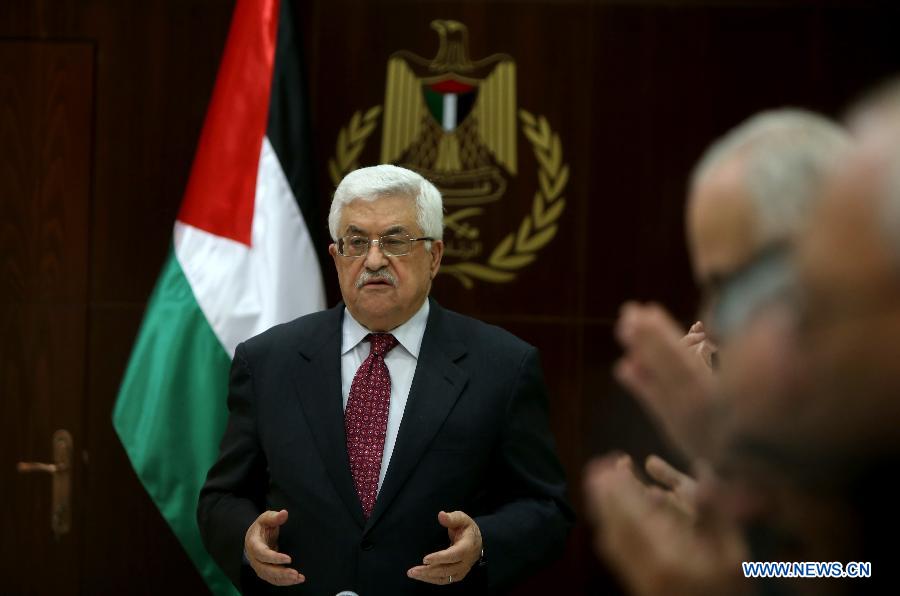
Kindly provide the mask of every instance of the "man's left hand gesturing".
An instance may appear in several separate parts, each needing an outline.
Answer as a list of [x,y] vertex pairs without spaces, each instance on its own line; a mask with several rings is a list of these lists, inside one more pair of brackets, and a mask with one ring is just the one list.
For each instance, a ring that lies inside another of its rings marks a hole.
[[438,513],[438,522],[447,529],[451,544],[447,549],[429,554],[423,558],[423,565],[409,569],[407,575],[413,579],[439,585],[459,582],[464,579],[471,569],[481,558],[482,542],[480,530],[472,518],[461,511]]

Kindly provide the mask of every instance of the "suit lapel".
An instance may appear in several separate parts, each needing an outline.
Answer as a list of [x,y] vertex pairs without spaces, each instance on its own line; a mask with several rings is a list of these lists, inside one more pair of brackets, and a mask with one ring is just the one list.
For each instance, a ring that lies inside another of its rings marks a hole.
[[364,524],[362,510],[352,479],[347,452],[341,392],[341,332],[343,303],[329,311],[329,317],[320,328],[321,332],[304,339],[299,347],[298,364],[295,374],[296,387],[300,402],[309,423],[309,427],[327,471],[339,495],[351,515],[361,528]]
[[455,364],[466,352],[465,345],[457,339],[447,324],[443,310],[435,301],[431,300],[429,316],[412,384],[387,473],[378,495],[374,509],[365,527],[367,531],[373,526],[398,494],[455,404],[468,380],[466,373]]

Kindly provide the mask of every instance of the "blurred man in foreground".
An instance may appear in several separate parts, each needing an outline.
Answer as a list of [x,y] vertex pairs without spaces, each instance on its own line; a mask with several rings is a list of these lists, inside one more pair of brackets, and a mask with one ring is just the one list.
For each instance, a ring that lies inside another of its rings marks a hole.
[[801,419],[796,431],[799,437],[844,451],[877,453],[895,449],[900,443],[900,280],[900,84],[874,102],[868,126],[860,131],[860,147],[839,170],[799,251],[799,268],[803,291],[800,302],[802,349],[807,353],[816,405]]
[[693,327],[687,337],[661,306],[626,303],[616,331],[626,353],[616,368],[616,376],[652,413],[675,444],[691,457],[703,456],[714,444],[713,435],[720,427],[709,419],[720,415],[723,408],[716,398],[721,392],[710,366],[710,339],[723,344],[715,359],[727,368],[729,341],[765,303],[783,289],[787,281],[786,260],[797,234],[803,230],[827,173],[847,147],[846,133],[820,116],[797,110],[777,110],[755,116],[709,147],[693,173],[687,208],[687,234],[694,274],[703,296],[701,315],[707,322]]
[[797,416],[794,432],[783,438],[783,449],[808,468],[821,468],[825,463],[832,488],[853,510],[855,555],[873,564],[873,582],[861,585],[856,593],[898,593],[899,582],[894,570],[898,526],[895,495],[888,487],[900,460],[900,284],[900,83],[875,97],[878,110],[871,113],[870,127],[860,130],[860,147],[837,174],[799,250],[799,268],[802,290],[798,306],[800,314],[800,345],[807,355],[810,384],[808,408]]
[[728,454],[754,460],[765,471],[755,478],[742,471],[743,482],[780,494],[777,510],[766,513],[767,544],[756,550],[764,560],[858,561],[871,564],[871,577],[858,579],[796,580],[789,587],[799,594],[897,594],[900,583],[893,572],[898,526],[891,476],[900,461],[900,367],[896,366],[900,348],[900,98],[900,87],[895,83],[869,98],[850,121],[857,138],[853,150],[835,168],[796,251],[797,290],[782,310],[794,322],[788,334],[766,319],[754,321],[737,362],[749,370],[751,363],[773,361],[771,353],[791,343],[795,356],[786,363],[761,370],[769,385],[791,385],[790,395],[769,394],[774,406],[759,417],[740,426]]
[[[694,459],[716,456],[736,437],[755,429],[760,420],[768,422],[794,389],[795,379],[782,371],[796,360],[789,321],[785,319],[783,303],[791,278],[788,256],[829,173],[848,148],[847,137],[837,126],[816,115],[791,109],[757,115],[713,145],[701,160],[693,175],[687,213],[689,242],[695,275],[703,291],[705,330],[695,326],[687,336],[660,306],[625,305],[616,332],[626,352],[616,369],[616,377],[640,399],[676,445]],[[731,511],[720,499],[712,499],[715,481],[709,473],[700,486],[656,458],[646,462],[649,475],[674,490],[669,493],[646,487],[635,478],[627,460],[593,463],[586,474],[589,508],[602,527],[597,543],[636,594],[706,594],[735,593],[744,587],[739,566],[750,551]],[[747,376],[746,349],[762,340],[784,349],[768,351],[755,361],[756,374]],[[720,371],[714,374],[704,355],[709,354],[707,329],[719,344]],[[759,505],[747,502],[760,495],[756,490],[739,493],[739,506],[758,516]],[[755,332],[760,319],[767,319],[765,336],[759,338]]]

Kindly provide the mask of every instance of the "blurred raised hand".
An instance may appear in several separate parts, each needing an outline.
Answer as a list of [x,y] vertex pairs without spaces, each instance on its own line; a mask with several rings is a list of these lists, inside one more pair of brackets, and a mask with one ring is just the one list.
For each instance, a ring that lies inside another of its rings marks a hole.
[[715,349],[701,325],[695,324],[686,335],[673,318],[660,305],[629,302],[622,307],[615,334],[625,352],[614,368],[615,377],[640,401],[675,445],[692,457],[704,454],[707,449],[712,431],[709,419],[713,409],[714,377],[710,361]]
[[662,495],[662,491],[648,487],[636,477],[631,459],[626,457],[603,458],[590,462],[585,469],[584,484],[588,516],[595,526],[595,551],[607,562],[620,578],[631,595],[638,596],[719,596],[723,594],[743,594],[748,585],[741,574],[741,562],[747,560],[748,552],[737,524],[719,510],[713,498],[697,509],[696,517],[686,515]]

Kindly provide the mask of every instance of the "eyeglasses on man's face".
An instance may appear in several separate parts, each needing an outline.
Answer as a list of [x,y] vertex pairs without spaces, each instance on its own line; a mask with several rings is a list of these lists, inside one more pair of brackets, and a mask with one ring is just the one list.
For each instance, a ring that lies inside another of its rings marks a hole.
[[425,241],[433,241],[433,237],[424,237],[414,238],[407,235],[392,234],[381,236],[375,239],[370,239],[364,236],[354,235],[345,236],[338,239],[337,250],[340,255],[346,257],[363,257],[367,254],[372,244],[377,244],[385,256],[394,257],[407,255],[411,250],[414,242]]
[[738,331],[742,329],[765,307],[777,302],[785,303],[792,302],[796,291],[796,279],[790,256],[790,247],[780,243],[766,247],[751,257],[745,264],[713,281],[706,290],[701,309],[702,317],[708,320],[708,332],[718,344],[724,343]]

